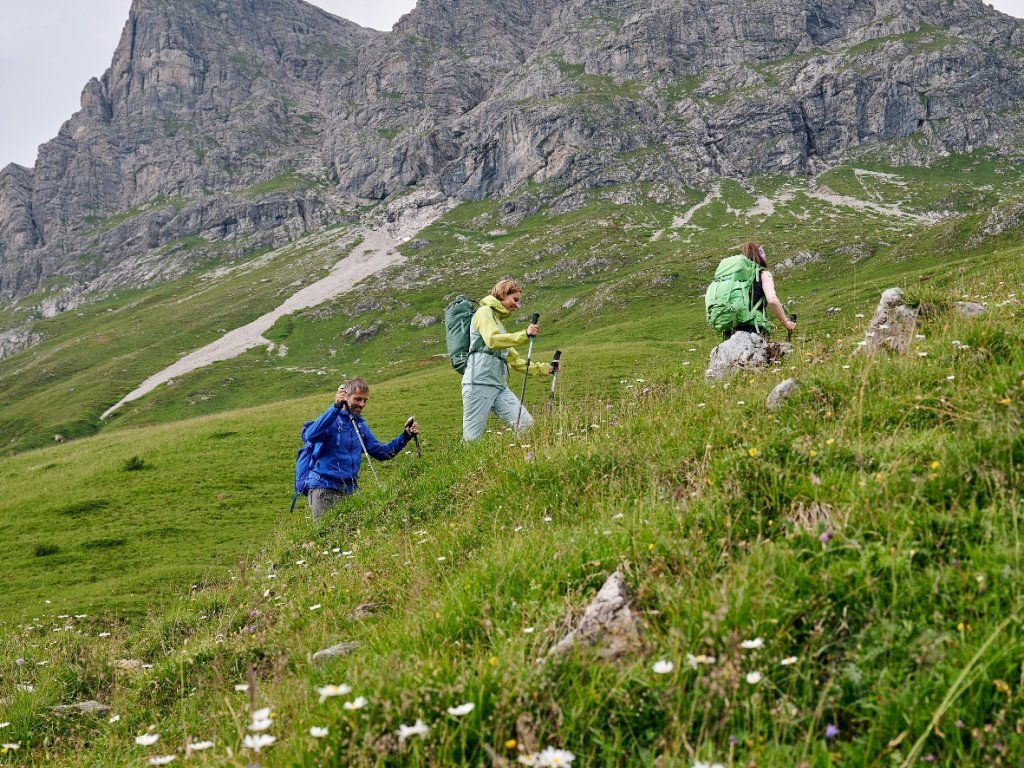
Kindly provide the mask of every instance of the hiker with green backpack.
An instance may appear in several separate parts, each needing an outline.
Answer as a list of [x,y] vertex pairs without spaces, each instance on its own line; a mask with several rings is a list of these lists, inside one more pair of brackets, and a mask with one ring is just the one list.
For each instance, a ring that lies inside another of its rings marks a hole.
[[709,326],[723,334],[723,339],[728,339],[737,331],[744,331],[768,337],[772,327],[765,308],[769,308],[783,326],[791,333],[796,327],[796,321],[788,318],[782,305],[776,294],[772,275],[767,269],[767,263],[763,247],[753,242],[747,242],[742,249],[742,253],[723,259],[716,270],[714,280],[705,292],[706,319]]
[[499,419],[520,432],[533,425],[532,417],[508,386],[509,369],[528,375],[550,375],[558,371],[558,365],[532,362],[522,357],[514,348],[531,342],[539,333],[539,326],[533,321],[526,330],[510,333],[506,331],[503,323],[521,304],[521,288],[512,279],[503,279],[496,284],[473,313],[466,336],[466,323],[471,302],[463,296],[457,299],[445,310],[449,353],[455,370],[463,373],[462,384],[463,406],[463,439],[468,442],[480,438],[484,433],[489,413],[493,412]]

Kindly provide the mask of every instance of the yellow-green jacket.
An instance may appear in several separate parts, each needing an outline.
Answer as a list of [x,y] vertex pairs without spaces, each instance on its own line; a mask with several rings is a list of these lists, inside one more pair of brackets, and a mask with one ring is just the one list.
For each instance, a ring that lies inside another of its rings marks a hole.
[[[513,347],[529,344],[529,338],[525,330],[508,334],[501,321],[510,314],[497,299],[489,295],[482,299],[472,319],[470,333],[470,353],[461,384],[490,386],[504,389],[507,385],[508,369],[511,368],[521,373],[526,371],[526,361]],[[547,364],[533,361],[530,366],[530,375],[547,374]],[[485,345],[487,350],[475,351]]]

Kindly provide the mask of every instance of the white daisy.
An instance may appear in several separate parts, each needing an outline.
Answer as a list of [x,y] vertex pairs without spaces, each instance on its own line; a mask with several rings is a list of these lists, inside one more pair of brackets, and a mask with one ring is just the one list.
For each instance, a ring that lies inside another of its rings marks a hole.
[[664,674],[668,674],[672,672],[674,668],[673,662],[668,660],[659,660],[653,664],[653,672],[660,675]]
[[549,768],[561,768],[565,766],[569,766],[575,759],[575,755],[571,752],[567,750],[557,749],[548,747],[537,755],[534,764],[535,766]]
[[258,734],[254,735],[248,734],[244,737],[243,743],[245,748],[250,749],[258,753],[265,747],[269,746],[275,742],[277,738],[268,734]]
[[414,725],[411,726],[400,724],[398,733],[399,743],[403,743],[408,738],[412,736],[425,736],[429,731],[429,727],[421,719],[417,719]]
[[108,723],[113,724],[119,722],[121,718],[119,714],[115,714],[108,719]]
[[266,707],[257,710],[253,712],[251,717],[253,721],[269,719],[271,717],[272,711],[270,707]]
[[761,673],[757,671],[752,671],[746,675],[745,679],[748,684],[755,685],[759,683],[762,679]]
[[696,669],[701,665],[712,665],[716,663],[716,658],[712,656],[700,655],[695,656],[692,654],[687,654],[687,663],[692,669]]
[[756,639],[743,641],[741,643],[741,647],[748,650],[759,649],[763,647],[764,643],[763,638],[757,637]]
[[324,703],[327,698],[348,695],[352,690],[350,686],[346,684],[340,685],[329,685],[315,689],[320,697],[319,703]]
[[273,725],[272,719],[266,718],[264,719],[253,719],[253,720],[248,727],[250,731],[259,732],[267,730]]
[[176,760],[176,755],[172,754],[167,755],[151,757],[148,761],[148,764],[154,766],[159,766],[166,765]]
[[159,740],[160,736],[157,732],[151,734],[147,733],[135,737],[135,743],[141,746],[150,746],[154,744]]
[[250,689],[248,684],[237,684],[233,687],[235,692],[246,692]]
[[326,737],[330,730],[326,727],[318,727],[314,726],[309,729],[309,735],[317,739]]
[[204,751],[213,747],[215,742],[207,740],[205,741],[198,741],[191,744],[189,749],[193,752]]
[[783,659],[778,663],[783,666],[788,666],[797,663],[798,657],[794,656],[790,656]]
[[453,716],[460,717],[467,715],[475,708],[475,704],[471,702],[467,702],[463,704],[455,707],[449,707],[447,710],[448,714]]
[[353,700],[343,703],[343,708],[346,710],[353,711],[365,708],[368,704],[368,700],[364,697],[360,696]]

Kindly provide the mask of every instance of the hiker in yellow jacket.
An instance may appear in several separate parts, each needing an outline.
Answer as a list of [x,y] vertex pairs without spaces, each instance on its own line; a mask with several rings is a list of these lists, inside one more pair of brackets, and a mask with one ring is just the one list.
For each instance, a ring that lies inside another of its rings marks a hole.
[[[514,348],[529,343],[529,336],[538,336],[539,326],[531,324],[525,331],[507,333],[502,321],[520,306],[522,290],[514,280],[502,279],[492,289],[490,295],[483,298],[473,317],[470,332],[470,350],[462,382],[463,408],[463,436],[465,441],[475,440],[483,435],[490,411],[510,426],[515,426],[518,418],[520,432],[533,425],[533,419],[524,407],[520,413],[520,402],[508,386],[508,372],[510,368],[520,373],[526,372],[526,361]],[[533,362],[530,366],[529,375],[553,374],[554,367],[545,363]]]

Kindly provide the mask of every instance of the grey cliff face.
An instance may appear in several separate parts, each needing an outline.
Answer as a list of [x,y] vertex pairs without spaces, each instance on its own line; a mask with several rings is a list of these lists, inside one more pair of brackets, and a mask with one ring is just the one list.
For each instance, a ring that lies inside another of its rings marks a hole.
[[[188,271],[196,255],[183,242],[229,254],[286,241],[335,220],[357,206],[420,185],[463,200],[505,194],[526,182],[553,182],[560,188],[665,179],[693,185],[720,175],[741,176],[765,172],[814,173],[867,149],[883,148],[898,162],[991,145],[1011,152],[1024,142],[1022,123],[1024,25],[974,0],[422,0],[389,34],[364,29],[297,0],[136,0],[109,70],[82,90],[82,107],[40,151],[34,170],[9,166],[0,173],[0,300],[27,296],[55,276],[80,290],[102,290],[167,278]],[[624,160],[623,153],[647,149],[642,162]]]

